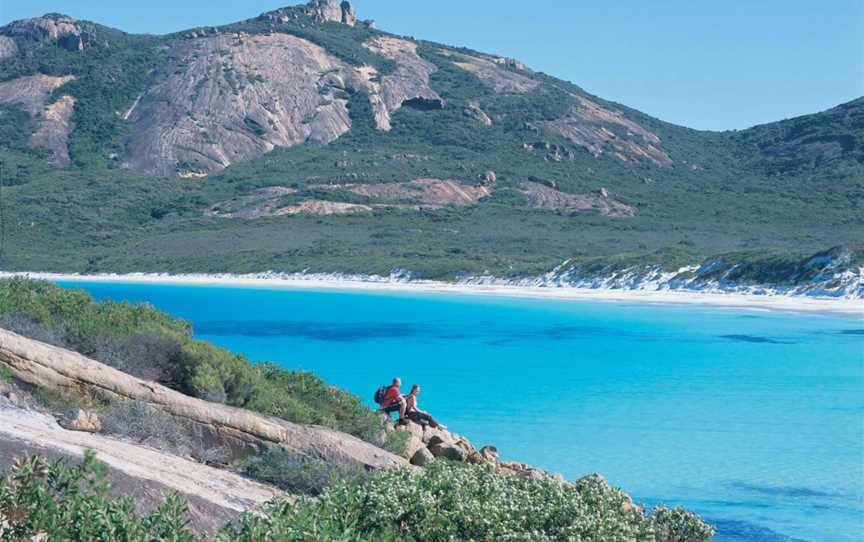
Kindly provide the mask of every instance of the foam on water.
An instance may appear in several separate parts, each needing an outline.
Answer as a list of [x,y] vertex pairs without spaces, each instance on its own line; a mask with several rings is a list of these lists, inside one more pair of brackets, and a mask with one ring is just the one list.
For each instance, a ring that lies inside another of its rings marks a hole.
[[459,296],[301,291],[247,288],[84,283],[96,297],[150,302],[159,308],[193,321],[197,335],[258,360],[271,360],[290,368],[308,370],[371,401],[372,390],[398,373],[406,384],[423,384],[422,406],[477,444],[495,443],[505,458],[518,459],[574,478],[597,471],[647,504],[684,504],[718,524],[718,542],[799,540],[841,542],[862,540],[864,517],[864,324],[851,318],[703,308]]

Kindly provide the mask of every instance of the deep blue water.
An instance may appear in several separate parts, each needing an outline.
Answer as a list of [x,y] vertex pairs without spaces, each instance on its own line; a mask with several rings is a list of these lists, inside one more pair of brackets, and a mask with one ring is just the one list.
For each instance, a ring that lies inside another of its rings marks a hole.
[[864,322],[853,318],[724,309],[458,296],[279,290],[274,289],[78,283],[99,298],[143,301],[193,322],[197,336],[260,360],[272,360],[287,368],[308,370],[371,401],[374,389],[398,373],[405,384],[422,383],[421,406],[476,444],[495,443],[505,458],[518,459],[574,478],[597,471],[647,505],[661,502],[693,508],[718,525],[717,541],[785,541],[840,542],[864,540]]

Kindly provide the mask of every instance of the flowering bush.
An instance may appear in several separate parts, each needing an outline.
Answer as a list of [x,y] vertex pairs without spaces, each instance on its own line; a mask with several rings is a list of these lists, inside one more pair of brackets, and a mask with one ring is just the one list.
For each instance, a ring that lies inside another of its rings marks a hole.
[[433,541],[605,542],[706,542],[713,536],[714,530],[691,512],[659,508],[655,515],[647,515],[631,505],[626,495],[599,479],[587,478],[569,486],[552,480],[533,480],[517,476],[501,475],[488,466],[468,466],[438,461],[422,472],[402,471],[379,473],[362,485],[340,485],[332,488],[316,500],[308,499],[296,505],[274,504],[265,516],[247,515],[236,525],[223,530],[220,540],[224,542],[253,542],[287,540],[306,541],[384,540]]

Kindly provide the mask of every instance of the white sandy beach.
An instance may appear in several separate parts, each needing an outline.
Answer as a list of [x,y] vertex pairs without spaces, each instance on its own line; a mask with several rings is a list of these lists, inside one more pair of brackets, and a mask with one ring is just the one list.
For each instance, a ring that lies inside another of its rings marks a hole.
[[137,273],[129,274],[97,274],[89,275],[22,272],[18,273],[0,273],[0,277],[21,276],[54,281],[159,284],[325,290],[343,290],[411,293],[436,293],[462,295],[478,295],[582,301],[598,301],[626,303],[677,304],[797,312],[835,314],[864,318],[864,300],[860,299],[796,296],[776,294],[727,293],[680,290],[649,290],[466,284],[431,281],[398,281],[380,277],[369,278],[313,275],[210,275],[200,274],[178,275]]

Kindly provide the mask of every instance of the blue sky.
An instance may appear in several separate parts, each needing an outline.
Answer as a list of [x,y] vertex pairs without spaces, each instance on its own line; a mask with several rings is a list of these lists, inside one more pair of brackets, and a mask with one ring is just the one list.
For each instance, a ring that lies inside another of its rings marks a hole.
[[[382,30],[518,58],[535,69],[572,81],[590,92],[636,108],[670,122],[703,129],[735,129],[825,109],[864,94],[864,0],[731,0],[720,2],[685,0],[618,0],[611,2],[572,0],[517,1],[509,0],[436,0],[430,3],[413,0],[354,0],[360,17],[374,19]],[[56,11],[133,32],[164,33],[199,26],[229,23],[296,2],[289,0],[0,0],[0,23]]]

